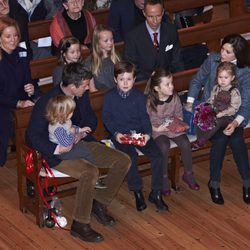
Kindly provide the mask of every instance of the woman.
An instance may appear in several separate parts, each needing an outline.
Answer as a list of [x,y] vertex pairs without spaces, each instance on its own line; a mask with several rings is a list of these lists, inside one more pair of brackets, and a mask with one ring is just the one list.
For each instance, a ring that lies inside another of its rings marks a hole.
[[203,64],[198,72],[193,78],[190,85],[186,108],[191,110],[193,101],[197,98],[200,91],[204,86],[203,99],[207,100],[215,83],[216,72],[218,64],[225,61],[234,63],[237,67],[236,71],[236,75],[239,85],[239,90],[241,95],[242,101],[241,105],[233,121],[225,128],[218,131],[212,138],[212,146],[210,154],[210,180],[208,185],[212,200],[215,204],[224,204],[224,200],[220,191],[221,171],[227,144],[231,147],[235,161],[242,179],[243,185],[243,199],[245,203],[250,204],[250,189],[249,166],[248,151],[244,139],[243,131],[249,120],[250,114],[250,48],[248,43],[241,35],[235,34],[226,36],[223,40],[220,53],[211,53],[210,55]]
[[32,82],[29,65],[29,61],[27,57],[27,51],[18,47],[18,45],[20,38],[20,32],[16,21],[7,17],[2,17],[0,20],[0,115],[1,119],[0,126],[0,166],[4,165],[6,161],[8,141],[12,132],[12,110],[16,108],[23,108],[33,106],[35,101],[39,96],[39,91],[36,90]]
[[63,5],[64,9],[56,14],[53,19],[50,28],[50,33],[55,47],[58,47],[60,41],[63,37],[68,36],[73,36],[77,38],[81,43],[83,49],[90,45],[93,31],[94,27],[96,23],[94,18],[90,12],[86,10],[82,10],[84,4],[84,0],[62,0]]

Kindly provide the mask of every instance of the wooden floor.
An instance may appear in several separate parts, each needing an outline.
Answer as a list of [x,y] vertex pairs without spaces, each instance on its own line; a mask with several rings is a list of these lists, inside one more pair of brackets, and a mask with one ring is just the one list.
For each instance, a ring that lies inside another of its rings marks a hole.
[[[128,192],[126,183],[123,184],[118,194],[109,207],[109,211],[118,221],[114,227],[105,227],[97,223],[93,217],[91,226],[104,235],[105,239],[104,243],[86,243],[70,236],[69,232],[56,228],[37,228],[34,218],[31,214],[22,214],[18,208],[18,199],[16,189],[16,160],[9,160],[5,167],[0,169],[0,249],[106,249],[210,249],[250,249],[250,207],[243,202],[241,182],[233,160],[228,156],[225,161],[221,186],[225,201],[225,206],[214,205],[211,201],[207,187],[208,175],[208,161],[194,165],[194,171],[201,186],[201,191],[192,191],[182,182],[180,183],[181,191],[177,193],[173,193],[170,198],[165,199],[170,208],[170,212],[157,212],[153,205],[148,203],[148,208],[142,212],[136,212],[133,194]],[[62,199],[65,214],[70,224],[74,197]],[[150,177],[143,177],[145,197],[150,193]]]

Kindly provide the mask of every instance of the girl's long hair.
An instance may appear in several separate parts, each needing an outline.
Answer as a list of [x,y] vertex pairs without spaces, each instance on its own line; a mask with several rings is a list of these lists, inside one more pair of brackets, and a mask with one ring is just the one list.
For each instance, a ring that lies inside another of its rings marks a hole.
[[157,104],[159,101],[159,97],[158,93],[155,89],[155,87],[159,86],[161,82],[163,77],[172,77],[172,73],[170,71],[163,69],[159,68],[161,69],[156,69],[152,74],[147,83],[144,93],[147,96],[149,108],[153,110],[154,111],[156,111]]
[[[102,67],[103,54],[99,47],[99,45],[100,33],[104,31],[110,31],[113,35],[113,33],[112,29],[108,26],[103,24],[99,24],[95,26],[92,39],[92,51],[91,60],[92,58],[91,70],[94,75],[98,75]],[[115,47],[114,44],[110,52],[110,58],[113,63],[116,64],[116,63],[121,60],[115,51]]]

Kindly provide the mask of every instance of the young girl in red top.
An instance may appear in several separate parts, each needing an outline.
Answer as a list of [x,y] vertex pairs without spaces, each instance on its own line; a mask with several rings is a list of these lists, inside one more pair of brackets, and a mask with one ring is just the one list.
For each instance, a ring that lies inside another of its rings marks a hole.
[[174,93],[173,78],[171,73],[163,69],[157,69],[152,73],[151,77],[148,82],[146,88],[145,93],[148,99],[147,104],[147,108],[150,118],[152,126],[153,134],[152,135],[161,151],[164,156],[164,173],[163,177],[164,181],[162,193],[167,196],[171,194],[170,187],[168,177],[168,155],[170,147],[170,142],[171,140],[177,144],[181,151],[182,160],[184,165],[184,173],[182,177],[183,181],[193,190],[199,190],[200,188],[195,179],[193,175],[192,168],[192,163],[191,148],[189,140],[186,134],[184,128],[182,132],[177,132],[169,129],[168,125],[170,125],[165,122],[168,120],[176,119],[182,120],[183,118],[181,101],[176,93]]

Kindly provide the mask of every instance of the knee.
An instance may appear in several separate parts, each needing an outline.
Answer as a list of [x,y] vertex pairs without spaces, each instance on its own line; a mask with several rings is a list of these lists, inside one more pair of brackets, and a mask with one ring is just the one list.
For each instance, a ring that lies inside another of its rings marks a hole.
[[88,180],[93,182],[94,184],[97,180],[99,175],[99,170],[98,168],[93,166],[94,165],[89,165],[89,166],[85,168],[81,174],[81,175],[80,179],[84,179],[84,180],[88,179]]

